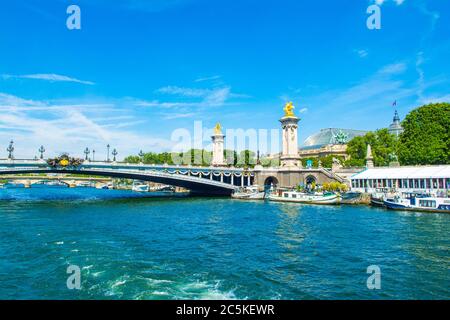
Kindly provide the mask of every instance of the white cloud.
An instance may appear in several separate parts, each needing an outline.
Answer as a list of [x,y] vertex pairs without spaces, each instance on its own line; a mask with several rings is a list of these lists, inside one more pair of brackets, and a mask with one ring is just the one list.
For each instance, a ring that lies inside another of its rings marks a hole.
[[187,88],[183,87],[171,86],[167,86],[157,90],[158,93],[162,93],[166,94],[177,95],[185,97],[204,97],[212,92],[210,91],[212,90],[205,89]]
[[201,82],[210,81],[217,80],[221,78],[221,76],[217,75],[215,76],[207,77],[199,78],[193,81],[196,82]]
[[209,94],[205,97],[204,103],[209,104],[207,105],[219,106],[223,105],[226,101],[227,99],[231,97],[231,91],[229,87],[225,87],[227,88],[223,88],[215,90],[214,90]]
[[88,85],[92,85],[96,84],[94,82],[81,80],[63,75],[53,74],[38,74],[16,75],[9,75],[5,74],[1,76],[5,79],[28,79],[43,80],[53,82],[71,82],[83,84]]
[[422,97],[420,101],[422,105],[423,104],[436,103],[440,103],[445,102],[450,103],[450,94],[448,94],[446,95],[436,96]]
[[380,74],[391,75],[403,73],[407,69],[407,65],[404,63],[393,63],[395,64],[390,64],[383,67],[377,72]]
[[185,118],[191,118],[198,114],[196,113],[171,113],[169,114],[165,114],[164,116],[164,120],[169,120]]
[[[115,110],[114,114],[107,107],[103,111],[100,103],[98,108],[89,108],[85,105],[79,103],[74,105],[53,103],[23,99],[19,97],[0,92],[0,146],[14,139],[16,151],[14,155],[18,158],[30,158],[36,156],[39,145],[44,145],[47,150],[46,156],[51,156],[66,152],[76,156],[83,156],[82,152],[85,147],[97,150],[96,159],[104,158],[106,151],[105,147],[108,143],[119,151],[119,158],[136,153],[138,149],[157,151],[170,149],[173,144],[170,140],[156,138],[145,133],[138,132],[129,127],[143,122],[143,119],[136,118],[127,114],[123,115],[119,114],[128,112],[123,110]],[[126,117],[127,121],[117,121]],[[96,118],[94,114],[103,114]]]
[[368,56],[369,53],[368,50],[362,49],[358,50],[355,50],[355,51],[358,55],[360,58],[364,58]]
[[[380,110],[388,110],[393,100],[410,101],[417,98],[417,85],[414,83],[409,83],[399,78],[407,69],[407,65],[403,63],[393,63],[382,67],[371,75],[362,79],[355,84],[345,89],[334,89],[317,96],[307,99],[309,107],[308,116],[311,121],[322,121],[322,126],[347,126],[356,129],[360,128],[377,129],[370,127],[372,118],[380,117],[384,115]],[[354,118],[362,119],[366,118],[368,122],[364,122],[363,124],[353,123]],[[333,113],[333,117],[328,117],[324,118],[323,114]],[[431,82],[426,85],[431,86]]]
[[169,102],[160,102],[156,101],[150,102],[141,102],[140,106],[146,106],[175,107],[215,107],[224,106],[231,98],[247,98],[248,96],[241,94],[232,93],[230,87],[225,87],[210,89],[189,88],[174,86],[167,86],[157,90],[156,92],[180,97],[181,98],[199,98],[200,100],[196,102],[189,101]]
[[299,112],[300,113],[306,113],[308,110],[309,109],[305,107],[305,108],[300,109]]
[[[384,3],[390,1],[388,0],[375,0],[375,4],[379,5],[380,6],[384,4]],[[393,0],[393,2],[395,2],[398,6],[403,4],[406,1],[404,0]]]

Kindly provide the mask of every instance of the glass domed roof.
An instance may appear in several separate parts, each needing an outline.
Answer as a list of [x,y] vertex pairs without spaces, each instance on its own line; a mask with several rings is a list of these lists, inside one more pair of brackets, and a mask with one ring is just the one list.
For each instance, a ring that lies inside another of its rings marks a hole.
[[365,135],[368,131],[347,129],[333,128],[327,128],[321,130],[321,131],[310,136],[305,140],[301,149],[316,149],[320,148],[326,145],[345,144],[355,137]]

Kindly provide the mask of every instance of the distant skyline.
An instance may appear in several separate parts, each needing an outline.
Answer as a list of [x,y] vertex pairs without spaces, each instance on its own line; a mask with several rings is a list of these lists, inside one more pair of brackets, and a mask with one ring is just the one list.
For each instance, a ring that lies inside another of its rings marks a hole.
[[[37,156],[39,146],[44,144],[48,156],[66,152],[82,157],[85,146],[96,150],[99,159],[106,156],[106,143],[119,150],[119,158],[142,151],[169,151],[174,143],[170,139],[173,131],[183,127],[193,132],[194,121],[203,121],[204,127],[211,128],[219,121],[225,129],[278,129],[284,103],[293,101],[301,121],[299,127],[299,143],[324,127],[370,130],[387,127],[391,122],[396,108],[402,119],[411,110],[428,102],[450,102],[450,23],[450,2],[435,0],[353,0],[331,1],[274,0],[209,1],[205,0],[131,0],[117,1],[95,0],[25,0],[5,3],[0,11],[0,158],[4,158],[9,141],[15,140],[17,157]],[[380,30],[370,30],[366,27],[367,7],[375,3],[381,7],[382,26]],[[67,7],[73,3],[81,8],[81,30],[70,30],[66,27]]]

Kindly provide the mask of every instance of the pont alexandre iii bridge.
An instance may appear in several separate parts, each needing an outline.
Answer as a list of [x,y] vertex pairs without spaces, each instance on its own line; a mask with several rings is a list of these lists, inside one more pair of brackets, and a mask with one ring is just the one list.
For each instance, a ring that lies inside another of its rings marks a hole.
[[37,160],[18,160],[11,156],[11,149],[9,159],[0,160],[0,177],[21,174],[30,174],[55,173],[77,175],[86,175],[141,180],[180,187],[188,189],[195,193],[207,195],[229,195],[234,191],[242,187],[258,186],[261,190],[268,187],[294,187],[300,184],[306,184],[314,182],[318,184],[334,181],[343,182],[343,179],[325,168],[319,168],[315,169],[302,167],[298,154],[297,126],[299,119],[292,113],[293,105],[287,104],[285,108],[285,116],[280,120],[283,130],[283,149],[281,154],[279,167],[264,168],[258,165],[251,169],[233,168],[226,166],[223,153],[225,136],[221,132],[220,125],[216,126],[215,133],[212,137],[213,145],[213,153],[212,166],[208,167],[158,165],[132,164],[113,161],[98,162],[85,161],[76,166],[53,166],[43,159]]

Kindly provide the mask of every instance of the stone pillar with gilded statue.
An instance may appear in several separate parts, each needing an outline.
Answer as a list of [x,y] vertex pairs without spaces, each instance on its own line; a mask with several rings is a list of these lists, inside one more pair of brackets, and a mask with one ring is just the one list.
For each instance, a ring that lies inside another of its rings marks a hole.
[[212,150],[213,154],[212,155],[212,160],[211,164],[214,166],[226,166],[226,163],[224,157],[224,140],[225,136],[222,132],[222,129],[220,123],[217,123],[214,129],[214,135],[210,138],[212,138],[212,145],[213,143]]
[[293,110],[295,108],[292,102],[288,102],[284,108],[284,116],[280,120],[282,127],[282,151],[280,159],[280,164],[282,168],[301,168],[302,166],[298,150],[298,122],[301,120],[297,117],[296,117]]

